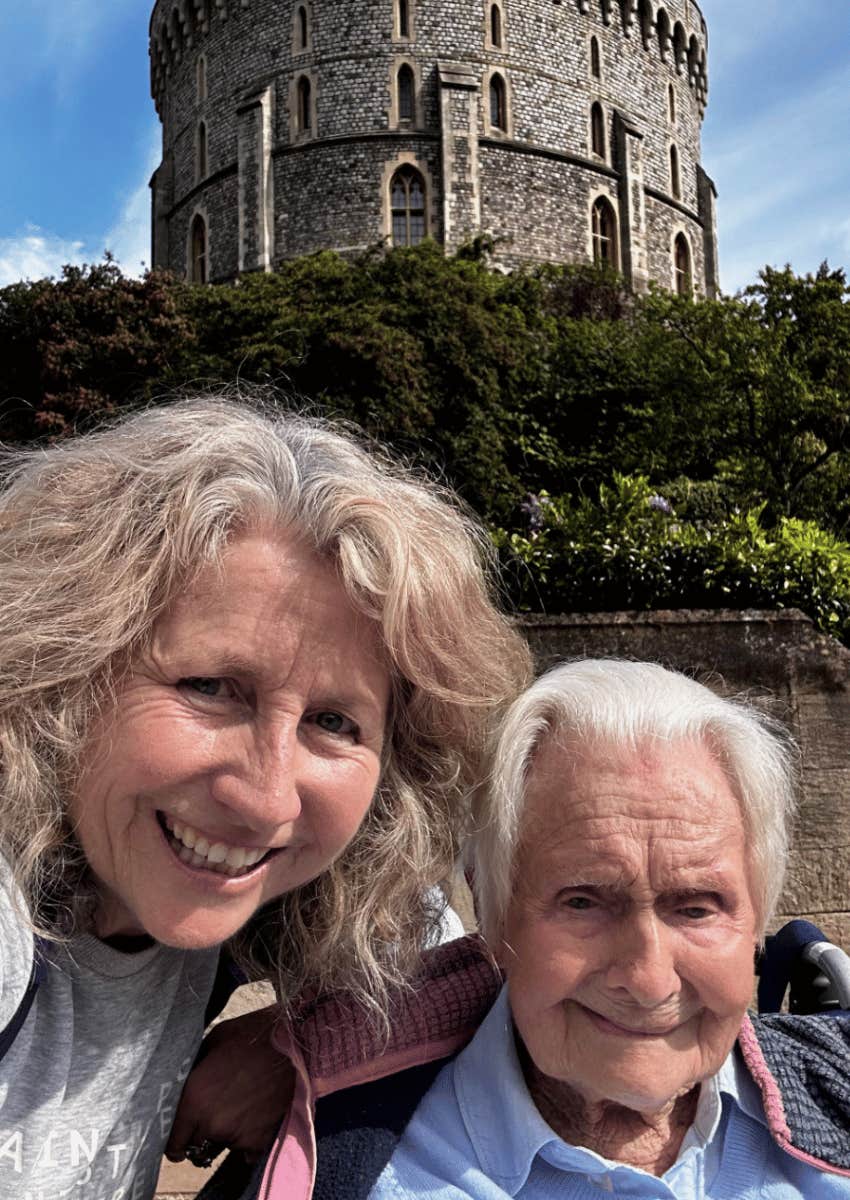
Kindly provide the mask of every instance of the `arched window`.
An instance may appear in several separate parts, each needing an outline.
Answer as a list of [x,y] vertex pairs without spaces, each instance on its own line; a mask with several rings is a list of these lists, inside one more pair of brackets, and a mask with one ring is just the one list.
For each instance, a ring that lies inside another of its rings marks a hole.
[[597,38],[593,36],[590,43],[590,58],[591,74],[593,78],[601,79],[601,58],[599,42]]
[[653,27],[652,8],[649,0],[640,0],[639,7],[639,17],[642,41],[644,48],[648,50],[652,41]]
[[412,166],[402,166],[394,175],[391,182],[392,241],[394,246],[416,246],[424,239],[426,232],[425,187],[423,176]]
[[687,239],[684,234],[680,233],[675,237],[674,250],[674,265],[675,291],[682,296],[692,296],[692,272],[690,248]]
[[409,65],[403,64],[398,70],[397,81],[398,116],[399,122],[413,122],[415,115],[415,83],[413,70]]
[[183,29],[182,20],[176,7],[172,10],[171,23],[171,41],[174,52],[178,60],[182,57],[183,49]]
[[671,193],[676,200],[681,199],[682,192],[681,187],[681,177],[678,151],[676,145],[670,146],[670,179]]
[[659,46],[659,50],[662,61],[668,61],[670,56],[672,40],[671,26],[669,17],[665,9],[661,8],[656,15],[656,27]]
[[298,9],[297,19],[298,21],[298,42],[300,50],[305,50],[308,48],[309,38],[308,15],[306,6],[300,5]]
[[495,73],[491,79],[489,88],[490,122],[491,128],[502,131],[507,131],[507,107],[506,84],[501,75]]
[[700,47],[696,35],[692,35],[689,41],[687,51],[687,62],[689,82],[692,86],[696,84],[699,72],[700,58]]
[[409,0],[397,0],[397,15],[398,35],[402,38],[409,38],[410,34],[410,15]]
[[673,36],[673,50],[675,67],[678,74],[683,74],[687,64],[687,36],[683,26],[679,21],[674,25]]
[[490,39],[493,47],[502,47],[502,16],[500,6],[495,3],[491,5],[490,14]]
[[206,222],[199,213],[193,220],[191,230],[191,248],[190,281],[194,283],[206,284],[208,279],[207,238]]
[[202,54],[197,61],[196,79],[197,91],[197,101],[201,103],[205,102],[207,98],[207,78],[206,59]]
[[303,76],[298,80],[297,95],[297,130],[302,133],[311,131],[312,125],[311,100],[311,84],[308,77]]
[[616,219],[612,205],[605,197],[599,197],[594,203],[592,211],[592,236],[593,260],[595,264],[601,266],[606,265],[614,268],[618,267],[618,254],[616,224]]
[[606,154],[605,123],[603,107],[599,102],[594,102],[591,108],[591,145],[592,153],[604,159]]
[[668,110],[670,123],[675,124],[676,122],[676,97],[674,85],[671,81],[668,85]]
[[202,121],[198,126],[197,137],[197,150],[196,165],[197,181],[199,182],[206,178],[208,171],[208,142],[206,124]]

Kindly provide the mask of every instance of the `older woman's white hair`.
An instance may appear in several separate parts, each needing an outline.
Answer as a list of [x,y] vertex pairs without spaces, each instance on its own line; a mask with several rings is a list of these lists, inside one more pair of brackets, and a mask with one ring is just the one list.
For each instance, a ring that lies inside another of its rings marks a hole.
[[525,792],[537,749],[554,738],[571,748],[610,746],[612,750],[631,749],[646,739],[662,743],[692,740],[704,743],[723,768],[739,802],[749,849],[750,880],[762,933],[773,914],[782,887],[788,850],[789,826],[794,810],[794,750],[785,728],[744,701],[724,698],[687,676],[652,663],[602,659],[568,662],[545,673],[510,707],[497,733],[488,783],[479,794],[468,854],[473,871],[478,912],[486,937],[496,946],[512,893],[517,845],[520,839]]

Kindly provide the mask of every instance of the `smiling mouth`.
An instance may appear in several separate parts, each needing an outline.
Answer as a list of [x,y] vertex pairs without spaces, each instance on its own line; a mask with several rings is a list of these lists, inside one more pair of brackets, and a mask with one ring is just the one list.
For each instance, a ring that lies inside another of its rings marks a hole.
[[627,1037],[642,1038],[660,1038],[667,1037],[678,1028],[678,1024],[671,1025],[664,1028],[655,1029],[637,1028],[622,1025],[581,1004],[580,1007],[596,1026],[605,1032]]
[[166,839],[168,846],[181,863],[195,869],[201,869],[232,878],[242,878],[256,870],[278,851],[271,849],[235,846],[221,842],[211,842],[201,832],[158,811],[157,819]]

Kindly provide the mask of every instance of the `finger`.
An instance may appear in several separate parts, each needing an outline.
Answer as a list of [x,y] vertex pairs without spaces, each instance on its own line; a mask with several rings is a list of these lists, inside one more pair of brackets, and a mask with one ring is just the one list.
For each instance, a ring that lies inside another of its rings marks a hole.
[[181,1115],[181,1107],[179,1106],[164,1152],[169,1161],[178,1162],[183,1161],[186,1156],[186,1148],[203,1140],[197,1128],[194,1118]]

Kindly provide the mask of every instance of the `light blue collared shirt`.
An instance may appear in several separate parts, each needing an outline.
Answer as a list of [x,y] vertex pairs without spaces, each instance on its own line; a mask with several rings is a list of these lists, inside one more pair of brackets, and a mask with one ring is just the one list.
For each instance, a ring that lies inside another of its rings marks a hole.
[[420,1104],[390,1160],[370,1194],[370,1200],[419,1197],[436,1200],[600,1200],[603,1194],[646,1200],[850,1200],[850,1178],[827,1174],[795,1159],[778,1148],[768,1133],[758,1090],[741,1063],[731,1054],[717,1076],[702,1085],[696,1117],[674,1165],[660,1178],[562,1141],[544,1120],[528,1092],[515,1047],[506,987],[468,1047],[443,1069]]

